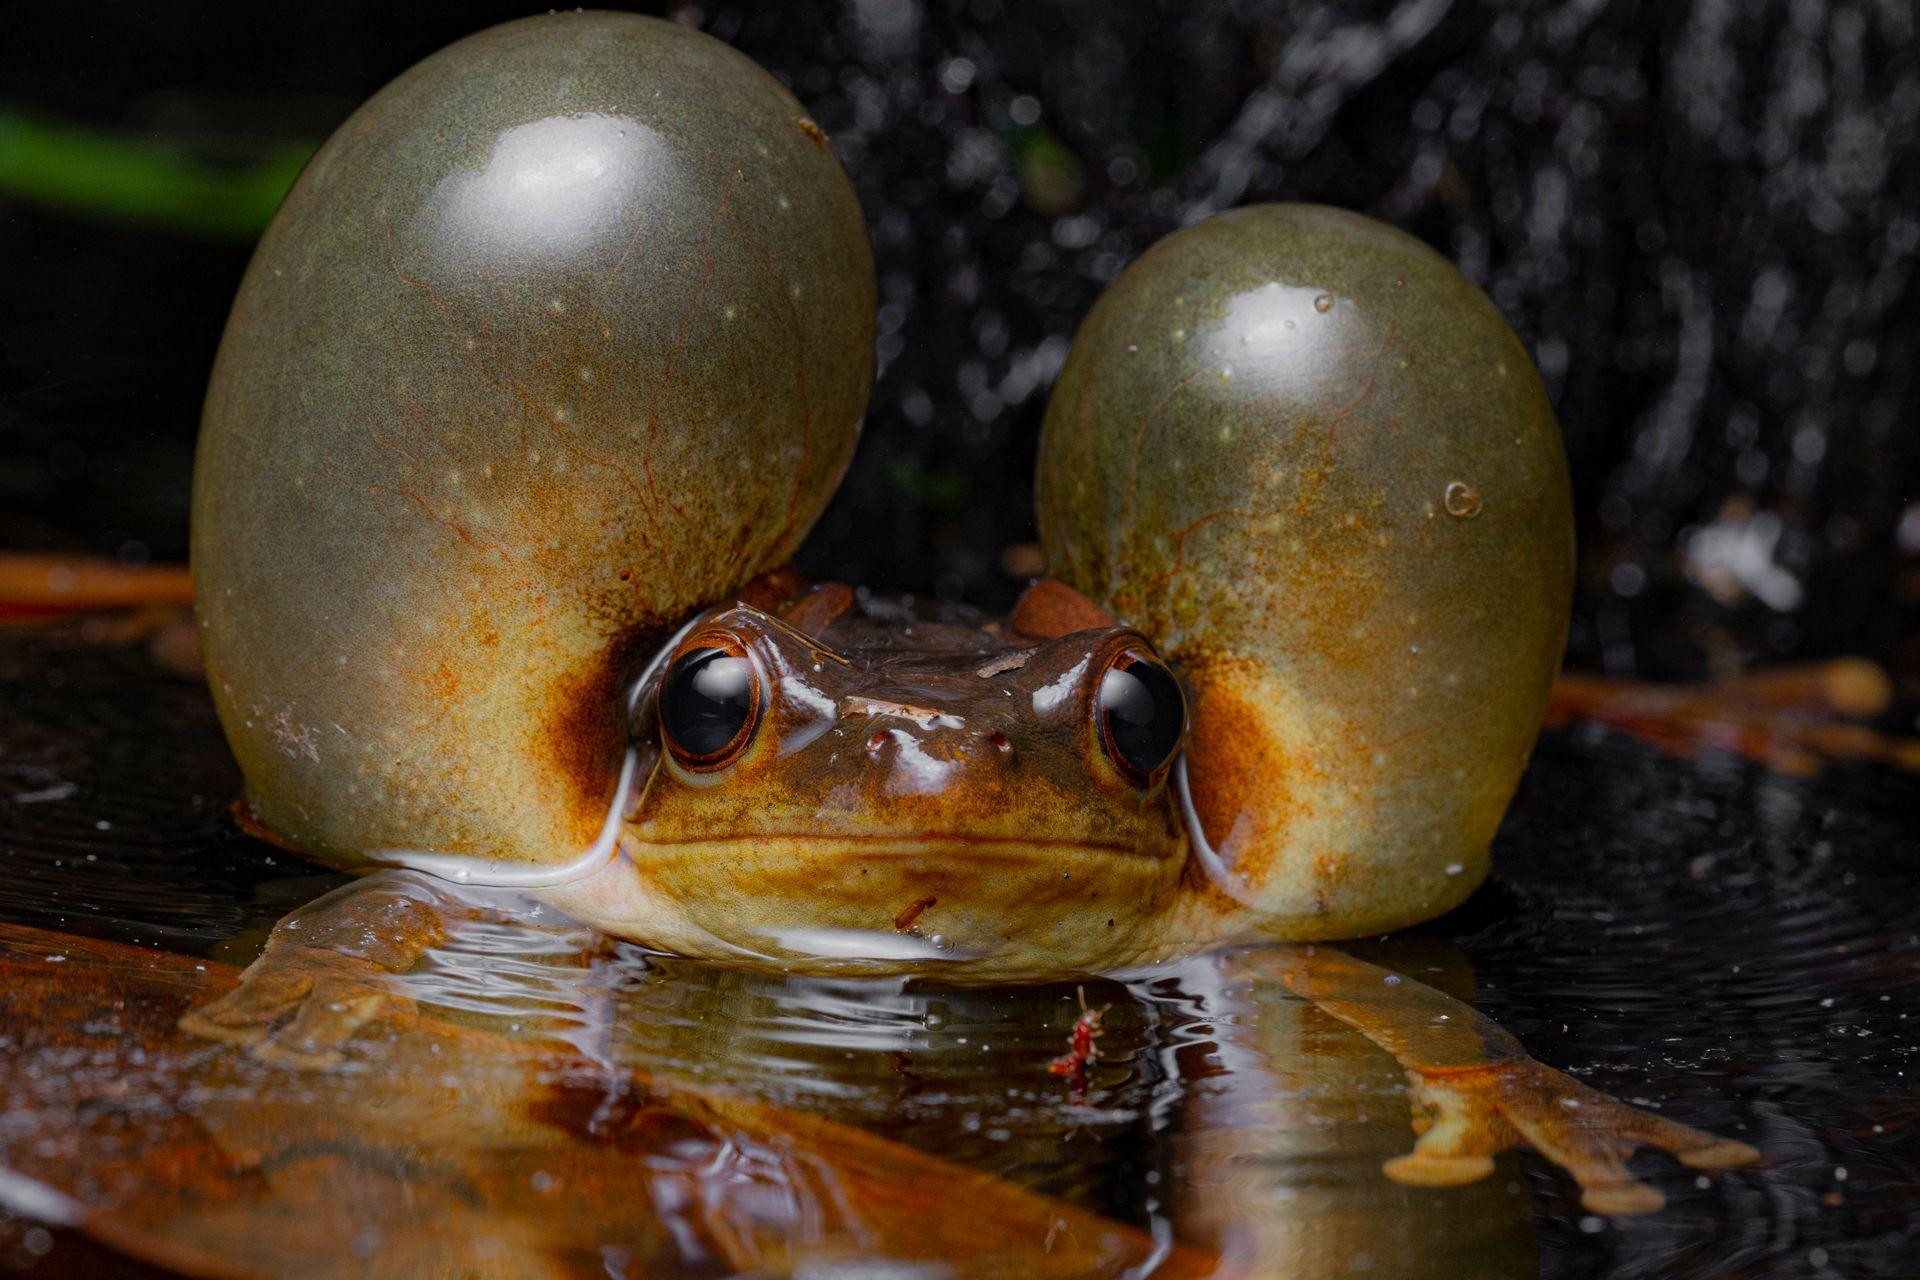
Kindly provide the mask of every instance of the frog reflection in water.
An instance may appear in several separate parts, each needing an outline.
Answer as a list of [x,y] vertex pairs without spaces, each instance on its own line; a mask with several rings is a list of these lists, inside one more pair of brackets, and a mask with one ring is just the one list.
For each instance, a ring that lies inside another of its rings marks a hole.
[[605,931],[697,958],[780,971],[1013,983],[1128,970],[1223,945],[1254,943],[1243,963],[1347,1022],[1404,1065],[1425,1129],[1389,1175],[1432,1185],[1483,1178],[1495,1153],[1524,1141],[1573,1173],[1597,1211],[1644,1211],[1660,1203],[1623,1165],[1645,1143],[1699,1167],[1743,1163],[1753,1151],[1615,1103],[1540,1065],[1465,1004],[1313,941],[1390,932],[1457,906],[1488,872],[1487,848],[1537,733],[1564,639],[1571,577],[1571,504],[1557,427],[1526,354],[1491,304],[1439,255],[1387,227],[1335,210],[1270,205],[1221,215],[1167,238],[1130,267],[1087,316],[1053,391],[1041,442],[1036,511],[1050,571],[1005,621],[901,611],[781,571],[847,466],[872,379],[874,279],[858,206],[822,135],[785,91],[736,53],[696,32],[621,14],[553,14],[486,31],[429,59],[373,99],[319,152],[255,254],[215,366],[194,484],[194,576],[211,690],[247,781],[244,820],[261,836],[341,866],[384,869],[284,922],[236,991],[187,1017],[188,1028],[284,1061],[323,1065],[399,994],[393,983],[472,905],[459,884],[519,889]]

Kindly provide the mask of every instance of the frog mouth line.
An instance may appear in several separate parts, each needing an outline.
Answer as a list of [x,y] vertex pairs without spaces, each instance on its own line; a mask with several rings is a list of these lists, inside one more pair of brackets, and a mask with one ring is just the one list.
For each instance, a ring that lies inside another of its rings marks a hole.
[[719,837],[670,837],[657,839],[635,836],[636,842],[646,847],[667,848],[734,846],[798,845],[822,849],[853,847],[878,853],[921,854],[945,851],[993,854],[997,850],[1055,854],[1076,852],[1116,858],[1143,858],[1158,861],[1161,857],[1132,844],[1058,837],[987,836],[962,833],[830,833],[748,832]]

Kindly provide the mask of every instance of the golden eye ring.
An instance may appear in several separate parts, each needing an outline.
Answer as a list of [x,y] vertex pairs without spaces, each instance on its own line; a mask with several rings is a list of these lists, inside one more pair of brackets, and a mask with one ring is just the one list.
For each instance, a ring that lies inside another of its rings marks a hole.
[[661,682],[656,710],[662,741],[682,766],[697,771],[714,770],[734,761],[752,739],[762,717],[760,669],[746,646],[729,634],[714,632],[691,637],[673,658]]
[[1135,646],[1119,650],[1105,665],[1092,704],[1103,750],[1121,773],[1137,786],[1147,786],[1164,773],[1187,735],[1187,713],[1185,699],[1176,676],[1155,656]]

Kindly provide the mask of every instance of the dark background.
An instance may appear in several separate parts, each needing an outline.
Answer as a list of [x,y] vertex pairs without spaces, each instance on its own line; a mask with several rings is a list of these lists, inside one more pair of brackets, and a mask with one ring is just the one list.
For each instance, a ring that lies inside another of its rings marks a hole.
[[[949,3],[703,5],[697,20],[782,76],[830,134],[864,201],[881,275],[881,376],[855,469],[804,553],[810,567],[879,586],[1005,604],[1020,584],[1004,553],[1029,540],[1032,453],[1047,389],[1078,318],[1127,261],[1159,236],[1211,211],[1262,199],[1318,199],[1384,217],[1438,246],[1490,292],[1539,361],[1568,439],[1583,560],[1570,657],[1576,665],[1668,677],[1840,653],[1869,653],[1920,682],[1920,292],[1920,33],[1914,0],[1571,0],[1540,4],[969,0]],[[1788,778],[1729,755],[1687,762],[1590,726],[1546,735],[1502,832],[1495,882],[1432,930],[1460,945],[1479,976],[1478,1004],[1541,1057],[1601,1089],[1761,1146],[1766,1167],[1701,1185],[1655,1156],[1634,1160],[1671,1197],[1667,1212],[1591,1231],[1565,1179],[1538,1160],[1526,1166],[1546,1275],[1900,1275],[1920,1240],[1920,1113],[1914,1102],[1916,947],[1911,778],[1879,767]],[[357,102],[435,47],[538,6],[385,3],[11,7],[0,20],[0,548],[80,548],[137,561],[183,557],[192,444],[209,363],[252,240],[299,161]],[[196,950],[272,920],[306,890],[223,817],[235,780],[204,695],[157,679],[142,654],[47,633],[0,651],[0,779],[17,794],[71,782],[70,801],[0,805],[0,917]],[[56,1252],[43,1274],[114,1274],[90,1252]]]
[[[1626,2],[1162,3],[858,0],[673,9],[772,68],[826,129],[862,195],[879,265],[881,370],[868,429],[849,479],[802,555],[809,568],[877,586],[1004,605],[1019,586],[1017,545],[1031,541],[1031,466],[1045,395],[1078,319],[1125,263],[1160,235],[1217,209],[1270,199],[1324,200],[1384,218],[1434,243],[1492,295],[1534,354],[1561,416],[1574,477],[1583,554],[1571,662],[1619,673],[1689,675],[1793,657],[1867,652],[1910,677],[1920,671],[1920,497],[1914,363],[1920,339],[1920,83],[1909,0]],[[417,59],[460,35],[540,6],[389,3],[12,9],[0,47],[0,547],[89,548],[134,561],[183,557],[191,451],[206,372],[253,235],[301,157],[363,98]]]

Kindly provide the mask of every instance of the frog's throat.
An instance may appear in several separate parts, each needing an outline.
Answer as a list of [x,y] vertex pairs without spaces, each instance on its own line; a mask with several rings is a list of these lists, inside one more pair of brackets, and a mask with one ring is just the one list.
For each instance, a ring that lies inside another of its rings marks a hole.
[[769,838],[731,832],[718,838],[651,843],[632,829],[607,873],[543,896],[551,905],[608,933],[695,958],[773,965],[783,971],[901,975],[939,970],[942,979],[1032,979],[1132,966],[1159,957],[1184,908],[1185,841],[1160,856],[1121,842],[977,834],[785,833]]
[[[550,888],[576,883],[606,866],[618,852],[639,767],[640,753],[630,744],[624,752],[612,801],[600,832],[592,844],[578,856],[561,863],[529,863],[510,858],[485,858],[427,850],[391,848],[372,850],[366,855],[373,863],[411,869],[465,885],[517,889]],[[687,632],[707,615],[703,610],[688,620],[659,646],[629,686],[624,703],[624,713],[629,720],[642,693]]]

